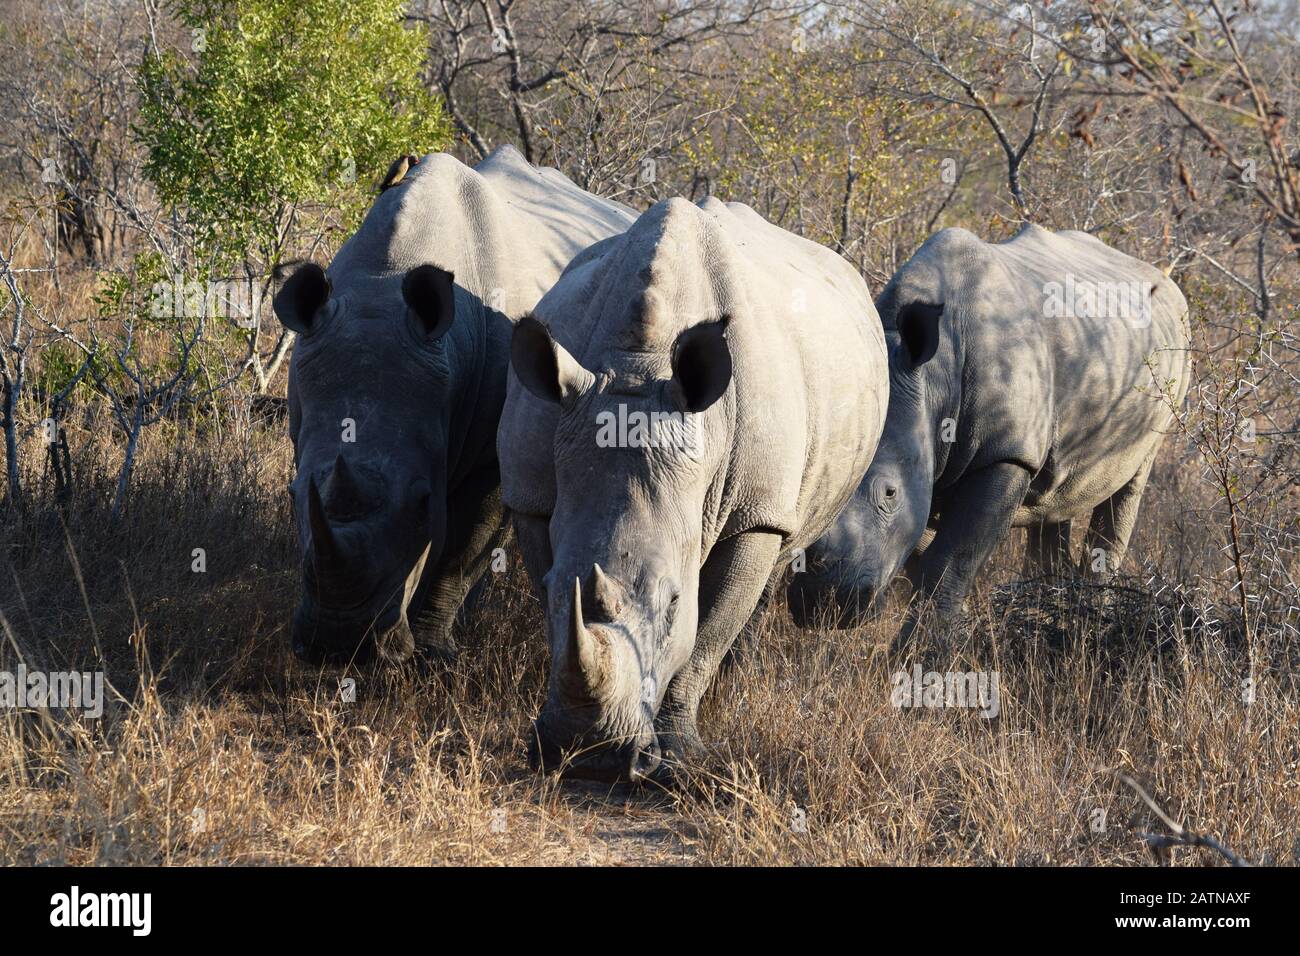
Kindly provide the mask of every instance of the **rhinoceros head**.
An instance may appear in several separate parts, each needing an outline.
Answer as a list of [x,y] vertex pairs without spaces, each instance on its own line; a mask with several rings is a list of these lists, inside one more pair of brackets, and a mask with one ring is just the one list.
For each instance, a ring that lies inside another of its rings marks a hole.
[[335,293],[319,265],[300,266],[276,295],[273,306],[283,324],[299,333],[293,360],[294,390],[289,414],[298,472],[289,489],[297,521],[302,557],[302,590],[292,624],[293,649],[300,658],[315,663],[364,662],[375,654],[400,661],[415,650],[407,615],[427,560],[441,552],[445,523],[448,369],[442,339],[456,315],[452,274],[428,264],[386,281],[371,281]]
[[806,551],[807,570],[794,576],[787,592],[793,619],[802,627],[826,622],[838,626],[853,626],[877,607],[879,599],[920,541],[930,515],[936,469],[936,431],[935,408],[944,404],[943,386],[933,358],[946,341],[939,328],[944,306],[916,301],[885,318],[887,347],[890,355],[890,389],[886,423],[875,456],[860,485],[831,528]]
[[663,350],[610,353],[610,366],[594,374],[576,361],[538,320],[528,315],[515,327],[511,363],[521,382],[536,396],[561,407],[554,440],[556,500],[549,524],[552,565],[544,580],[551,669],[547,698],[536,725],[535,759],[580,775],[637,780],[649,775],[661,762],[653,722],[670,681],[689,659],[695,643],[705,495],[721,460],[720,421],[706,412],[728,389],[732,368],[723,319],[688,328]]

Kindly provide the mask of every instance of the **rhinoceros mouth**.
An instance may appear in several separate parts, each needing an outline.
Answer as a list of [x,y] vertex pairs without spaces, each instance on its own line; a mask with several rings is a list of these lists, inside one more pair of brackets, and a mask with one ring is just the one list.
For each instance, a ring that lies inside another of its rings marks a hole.
[[372,613],[370,609],[383,606],[388,602],[378,596],[385,590],[381,588],[353,598],[344,597],[340,600],[336,591],[330,595],[330,600],[325,600],[320,587],[309,589],[314,595],[310,602],[310,614],[329,625],[337,627],[355,626],[363,624],[369,626],[386,614],[393,613],[393,609]]
[[794,623],[801,628],[828,627],[832,629],[849,629],[867,622],[879,612],[881,594],[872,586],[834,584],[795,580],[787,590],[788,607]]
[[348,619],[314,613],[300,606],[295,613],[292,630],[292,649],[299,661],[318,666],[364,666],[377,657],[384,662],[400,662],[409,659],[414,651],[414,638],[402,608],[396,607],[379,615]]
[[595,740],[579,737],[566,747],[558,742],[559,738],[549,731],[544,717],[534,723],[528,754],[530,767],[539,772],[554,772],[571,779],[640,784],[650,781],[660,768],[662,760],[660,747],[653,732],[613,736]]

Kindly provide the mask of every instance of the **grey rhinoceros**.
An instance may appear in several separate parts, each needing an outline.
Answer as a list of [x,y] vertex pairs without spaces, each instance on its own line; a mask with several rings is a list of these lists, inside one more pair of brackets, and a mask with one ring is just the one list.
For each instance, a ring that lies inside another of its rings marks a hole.
[[777,228],[743,205],[673,199],[651,206],[630,230],[581,254],[514,333],[509,391],[498,439],[504,501],[511,511],[527,567],[543,601],[552,660],[547,695],[535,728],[533,760],[589,776],[635,781],[698,751],[697,707],[721,660],[791,556],[820,536],[852,494],[872,456],[888,402],[884,338],[866,285],[848,263],[828,250]]
[[632,210],[586,193],[554,170],[533,168],[512,147],[500,147],[471,169],[448,154],[425,155],[382,194],[327,270],[304,264],[284,283],[273,303],[281,322],[298,333],[288,381],[289,414],[297,474],[290,487],[303,555],[301,599],[292,622],[293,651],[309,662],[362,662],[377,652],[386,659],[404,660],[416,647],[410,622],[425,611],[420,640],[445,647],[455,615],[471,585],[482,575],[507,524],[500,502],[495,435],[505,394],[512,322],[531,309],[577,251],[632,224]]
[[[858,491],[831,530],[807,552],[807,572],[794,577],[789,588],[790,607],[798,623],[825,620],[827,608],[839,608],[833,623],[852,624],[864,617],[910,555],[907,573],[944,619],[958,612],[975,575],[1011,527],[1028,528],[1028,567],[1058,572],[1068,558],[1070,522],[1091,516],[1084,560],[1098,571],[1113,571],[1125,554],[1148,473],[1189,380],[1187,305],[1177,286],[1158,270],[1079,232],[1052,232],[1030,224],[1005,243],[988,244],[963,229],[947,228],[929,239],[897,272],[876,300],[890,348],[890,406],[879,450]],[[905,641],[915,620],[910,616],[899,638]]]

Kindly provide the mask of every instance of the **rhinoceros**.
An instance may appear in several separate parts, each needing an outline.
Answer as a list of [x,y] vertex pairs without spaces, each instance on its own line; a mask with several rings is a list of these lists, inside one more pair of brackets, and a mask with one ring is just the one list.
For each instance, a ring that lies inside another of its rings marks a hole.
[[296,332],[288,385],[289,421],[297,473],[290,487],[303,557],[301,598],[292,621],[292,648],[301,659],[317,663],[409,658],[416,646],[411,624],[420,614],[420,643],[448,652],[453,619],[471,585],[482,575],[508,523],[501,508],[495,435],[504,399],[512,322],[532,308],[577,252],[633,223],[633,211],[585,192],[554,170],[533,168],[513,147],[500,147],[471,169],[446,153],[425,156],[379,196],[358,230],[343,246],[327,270],[309,262],[287,278],[273,302],[281,323]]
[[[890,580],[904,567],[922,595],[932,597],[940,620],[956,618],[975,575],[1012,526],[1028,529],[1027,570],[1057,574],[1068,565],[1071,520],[1090,517],[1084,559],[1088,571],[1110,575],[1125,555],[1148,474],[1189,379],[1187,302],[1164,273],[1078,231],[1053,232],[1030,224],[1004,243],[990,244],[957,227],[938,232],[893,276],[876,301],[889,344],[890,406],[879,450],[856,494],[830,531],[807,552],[807,572],[793,577],[787,596],[796,621],[852,625],[870,615]],[[909,615],[896,646],[905,644],[915,620]]]
[[514,332],[509,390],[498,438],[503,499],[512,513],[524,560],[544,606],[551,655],[547,695],[534,729],[533,761],[578,775],[637,782],[699,754],[698,704],[725,653],[791,559],[825,530],[853,493],[872,456],[888,402],[884,336],[865,282],[841,257],[768,223],[745,205],[706,199],[698,205],[677,198],[650,207],[628,231],[580,255]]

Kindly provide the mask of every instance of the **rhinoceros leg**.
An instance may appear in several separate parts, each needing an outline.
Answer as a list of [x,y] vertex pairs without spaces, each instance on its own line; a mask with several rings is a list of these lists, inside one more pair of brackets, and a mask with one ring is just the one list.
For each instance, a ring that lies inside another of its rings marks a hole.
[[448,498],[448,533],[442,557],[430,581],[426,609],[420,620],[417,642],[422,647],[445,653],[454,653],[456,648],[452,633],[457,614],[470,590],[482,577],[490,564],[494,549],[502,545],[508,528],[508,520],[501,502],[498,474],[495,467],[484,469],[461,484]]
[[1071,522],[1067,520],[1062,522],[1033,524],[1026,528],[1026,548],[1024,565],[1022,573],[1025,578],[1041,575],[1058,576],[1071,566],[1070,549]]
[[687,759],[698,754],[703,748],[697,725],[699,703],[727,651],[750,619],[773,575],[781,546],[781,535],[772,532],[750,531],[733,536],[716,544],[701,570],[699,589],[699,622],[694,650],[688,661],[670,682],[655,722],[656,732],[664,758]]
[[517,543],[523,557],[524,563],[535,593],[540,598],[543,594],[542,580],[551,567],[552,560],[549,533],[549,520],[543,517],[518,513],[512,513]]
[[753,611],[738,636],[724,656],[719,668],[720,673],[728,673],[734,667],[742,663],[743,659],[754,649],[763,620],[772,600],[786,579],[787,570],[785,566],[774,569]]
[[1153,449],[1133,477],[1108,499],[1093,509],[1082,560],[1082,570],[1104,580],[1109,578],[1116,572],[1126,553],[1129,541],[1137,519],[1141,498],[1155,458],[1156,449]]
[[[917,582],[922,597],[932,599],[939,619],[952,619],[958,615],[973,580],[996,546],[1008,533],[1016,510],[1023,500],[1031,479],[1027,470],[1018,464],[1003,462],[992,465],[964,478],[945,499],[935,536],[919,562]],[[908,643],[916,620],[915,603],[892,649],[897,652]]]

